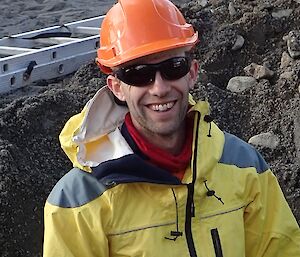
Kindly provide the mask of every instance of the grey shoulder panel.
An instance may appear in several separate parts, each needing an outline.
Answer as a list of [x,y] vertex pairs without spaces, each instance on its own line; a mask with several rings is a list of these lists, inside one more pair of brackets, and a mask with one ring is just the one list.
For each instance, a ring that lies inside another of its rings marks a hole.
[[228,133],[224,132],[225,138],[225,142],[222,156],[219,162],[225,164],[234,165],[241,168],[255,167],[258,173],[262,173],[266,171],[269,167],[261,155],[254,147],[235,136]]
[[72,208],[81,206],[91,201],[101,195],[107,188],[102,184],[94,177],[90,174],[77,168],[74,168],[71,170],[59,180],[51,192],[47,200],[50,204],[65,208]]

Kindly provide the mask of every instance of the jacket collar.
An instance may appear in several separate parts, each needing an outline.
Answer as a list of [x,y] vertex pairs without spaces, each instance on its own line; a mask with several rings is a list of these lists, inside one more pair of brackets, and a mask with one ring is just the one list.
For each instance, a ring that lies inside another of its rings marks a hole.
[[[90,171],[89,167],[96,167],[101,163],[112,159],[116,159],[129,154],[134,153],[126,141],[122,136],[119,129],[124,121],[125,115],[128,111],[127,106],[121,106],[116,104],[112,93],[107,86],[103,86],[86,105],[82,113],[76,118],[71,118],[67,123],[60,136],[62,147],[73,163],[74,166]],[[194,115],[195,112],[201,112],[201,120],[209,111],[209,106],[207,102],[199,102],[197,105],[190,94],[189,102],[192,107],[191,107],[187,115]]]

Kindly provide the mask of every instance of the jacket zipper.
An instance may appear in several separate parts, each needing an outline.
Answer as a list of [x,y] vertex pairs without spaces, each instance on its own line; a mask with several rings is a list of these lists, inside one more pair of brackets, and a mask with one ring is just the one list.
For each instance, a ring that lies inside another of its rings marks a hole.
[[195,214],[194,213],[193,202],[194,184],[192,183],[187,185],[188,187],[188,194],[186,208],[186,213],[185,230],[186,238],[189,251],[191,257],[197,257],[193,238],[192,233],[191,222],[192,224],[192,218]]
[[200,120],[199,113],[197,113],[197,125],[195,139],[195,145],[193,163],[193,176],[192,183],[188,184],[187,187],[188,193],[187,197],[186,210],[185,231],[187,243],[189,251],[190,256],[193,257],[197,257],[197,255],[194,243],[192,232],[192,217],[195,217],[194,199],[194,186],[196,179],[196,175],[197,152],[198,136],[199,128],[199,124]]
[[221,243],[218,231],[216,228],[215,228],[211,230],[211,235],[214,247],[215,252],[215,256],[218,257],[223,257],[222,249],[221,244]]

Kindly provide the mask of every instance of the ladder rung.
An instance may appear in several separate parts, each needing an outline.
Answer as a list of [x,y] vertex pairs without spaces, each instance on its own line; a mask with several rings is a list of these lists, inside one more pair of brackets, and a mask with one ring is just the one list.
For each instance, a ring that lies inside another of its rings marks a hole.
[[77,33],[91,35],[98,35],[99,33],[99,28],[95,27],[91,27],[77,26],[79,27],[74,27],[73,30],[74,33]]
[[26,53],[36,51],[36,49],[27,48],[15,47],[4,46],[0,46],[0,55],[6,55],[6,56],[19,54],[24,53]]
[[54,37],[52,38],[44,38],[34,39],[33,41],[37,43],[48,44],[61,44],[71,42],[75,42],[80,40],[81,39],[74,38],[58,37]]

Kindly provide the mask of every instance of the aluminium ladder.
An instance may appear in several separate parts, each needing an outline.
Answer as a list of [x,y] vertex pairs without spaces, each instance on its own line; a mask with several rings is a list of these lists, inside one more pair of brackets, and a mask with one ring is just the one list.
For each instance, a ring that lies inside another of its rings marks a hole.
[[0,39],[0,94],[23,87],[39,80],[46,80],[61,77],[76,71],[81,65],[96,58],[96,51],[99,46],[99,29],[105,15],[96,17],[65,24],[60,26],[56,26],[14,35]]

